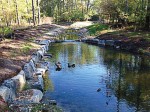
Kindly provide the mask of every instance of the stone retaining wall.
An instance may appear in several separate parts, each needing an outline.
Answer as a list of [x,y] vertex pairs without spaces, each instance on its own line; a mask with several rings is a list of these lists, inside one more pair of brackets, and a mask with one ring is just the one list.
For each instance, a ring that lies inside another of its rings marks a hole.
[[135,51],[135,46],[129,45],[128,45],[124,43],[120,40],[115,40],[111,39],[113,40],[103,39],[90,38],[88,39],[85,38],[81,40],[83,42],[96,45],[106,47],[110,47],[115,49],[120,50],[128,51],[132,53],[144,54],[145,55],[150,56],[150,53],[149,52],[143,53],[141,53],[138,49],[140,48],[137,47]]
[[[26,112],[30,112],[31,110],[24,107],[23,105],[35,104],[40,103],[41,99],[43,98],[43,94],[44,86],[43,76],[46,72],[48,70],[49,62],[44,61],[43,59],[44,57],[48,58],[52,58],[50,54],[47,54],[48,48],[49,50],[49,44],[53,41],[47,40],[39,40],[34,42],[38,43],[37,44],[41,45],[41,48],[32,54],[30,61],[24,65],[23,69],[21,70],[19,74],[12,78],[4,81],[4,82],[0,87],[0,95],[3,99],[4,101],[8,103],[10,108],[16,108],[17,105],[19,109],[19,110],[16,111]],[[28,90],[23,90],[26,88]]]

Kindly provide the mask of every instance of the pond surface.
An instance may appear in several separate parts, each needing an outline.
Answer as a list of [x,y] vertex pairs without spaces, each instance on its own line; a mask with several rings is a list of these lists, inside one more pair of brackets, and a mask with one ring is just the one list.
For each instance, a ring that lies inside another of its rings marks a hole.
[[[49,52],[53,54],[53,58],[49,60],[51,63],[49,77],[51,82],[50,89],[46,93],[46,97],[50,99],[54,99],[57,101],[58,105],[62,107],[65,112],[129,112],[146,111],[144,112],[150,111],[150,59],[145,57],[141,57],[127,53],[124,53],[110,49],[101,48],[97,46],[87,44],[78,42],[63,42],[65,43],[51,44]],[[63,69],[60,71],[56,71],[55,62],[59,62],[57,61],[61,62]],[[68,63],[76,64],[75,68],[68,68]]]

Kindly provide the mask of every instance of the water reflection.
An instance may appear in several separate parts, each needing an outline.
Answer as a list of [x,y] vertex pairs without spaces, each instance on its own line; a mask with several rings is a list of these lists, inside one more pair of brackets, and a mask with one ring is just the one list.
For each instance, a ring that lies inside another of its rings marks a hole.
[[59,38],[59,40],[78,40],[80,38],[78,34],[78,31],[77,31],[73,29],[69,29],[67,30],[56,38]]
[[54,89],[53,83],[52,82],[49,77],[50,72],[49,74],[48,70],[44,76],[43,75],[44,83],[44,91],[49,91],[47,90],[53,91]]
[[[136,55],[132,55],[127,53],[123,53],[115,51],[81,43],[73,43],[69,42],[71,43],[53,44],[50,48],[50,53],[52,53],[54,57],[51,61],[51,69],[50,67],[51,73],[50,77],[54,84],[54,92],[47,92],[47,96],[51,97],[57,100],[60,105],[64,107],[66,111],[75,112],[114,112],[119,111],[117,112],[132,111],[130,112],[137,111],[150,111],[150,59],[147,57],[140,57]],[[55,71],[54,63],[59,61],[62,63],[63,69],[60,71]],[[68,63],[75,63],[77,67],[73,68],[68,68]],[[97,92],[98,88],[101,91]]]

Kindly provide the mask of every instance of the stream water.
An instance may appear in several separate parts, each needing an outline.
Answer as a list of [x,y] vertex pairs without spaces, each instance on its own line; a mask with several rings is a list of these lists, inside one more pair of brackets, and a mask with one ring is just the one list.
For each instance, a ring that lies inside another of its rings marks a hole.
[[[111,49],[100,48],[100,47],[79,42],[65,42],[63,43],[51,44],[49,52],[53,54],[53,58],[49,60],[51,63],[49,75],[50,82],[49,89],[46,93],[46,97],[50,99],[54,99],[57,101],[58,105],[62,107],[65,112],[134,112],[140,111],[144,112],[150,111],[150,59],[146,57],[141,57],[137,55],[115,51]],[[56,71],[55,62],[59,62],[57,61],[61,62],[63,69],[60,71]],[[68,68],[68,63],[72,64],[75,63],[75,68]]]

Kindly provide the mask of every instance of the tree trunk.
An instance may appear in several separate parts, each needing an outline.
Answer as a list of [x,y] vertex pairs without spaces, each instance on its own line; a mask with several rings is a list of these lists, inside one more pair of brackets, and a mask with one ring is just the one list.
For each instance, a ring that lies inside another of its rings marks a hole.
[[[28,0],[26,0],[27,7],[27,11],[28,15],[30,13],[29,10],[29,6],[28,8],[29,3]],[[29,17],[28,20],[29,26],[31,22]]]
[[38,13],[38,24],[40,24],[40,11],[39,0],[37,0]]
[[34,4],[34,0],[32,0],[32,10],[33,22],[34,27],[35,25],[35,15]]
[[146,17],[145,24],[145,29],[148,30],[149,30],[150,20],[150,0],[148,0],[147,9]]
[[89,11],[90,1],[90,0],[88,0],[87,5],[87,15]]
[[16,11],[16,19],[19,26],[20,24],[19,15],[18,11],[18,7],[17,0],[14,0]]

